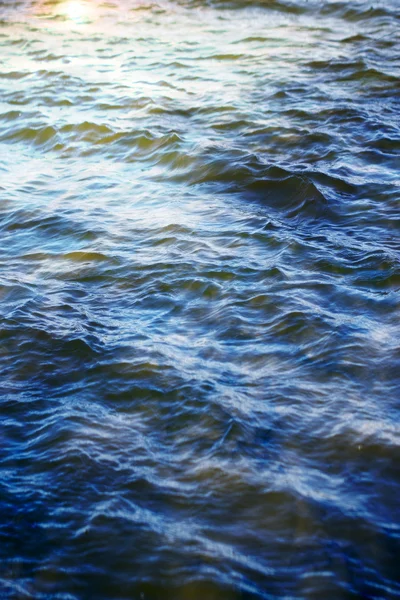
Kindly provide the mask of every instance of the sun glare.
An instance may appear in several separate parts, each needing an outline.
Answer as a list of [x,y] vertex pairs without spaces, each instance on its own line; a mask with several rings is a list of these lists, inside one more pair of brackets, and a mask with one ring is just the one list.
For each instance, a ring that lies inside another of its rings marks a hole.
[[90,14],[90,9],[88,3],[78,0],[67,0],[62,7],[62,14],[69,19],[77,24],[81,24],[87,22],[89,18]]

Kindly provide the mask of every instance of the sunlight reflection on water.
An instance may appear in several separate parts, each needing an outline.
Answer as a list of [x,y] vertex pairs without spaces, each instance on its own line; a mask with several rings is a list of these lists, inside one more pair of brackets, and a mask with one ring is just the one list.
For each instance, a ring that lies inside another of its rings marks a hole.
[[73,21],[78,24],[86,23],[90,18],[92,13],[91,6],[88,2],[84,2],[81,0],[71,0],[62,4],[61,8],[60,13],[64,15],[69,19]]

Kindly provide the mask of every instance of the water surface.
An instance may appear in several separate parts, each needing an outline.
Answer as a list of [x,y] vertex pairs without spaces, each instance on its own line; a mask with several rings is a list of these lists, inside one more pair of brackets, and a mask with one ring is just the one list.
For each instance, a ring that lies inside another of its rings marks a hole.
[[0,463],[0,577],[1,599],[104,600],[396,599],[400,597],[400,426],[399,421],[400,357],[399,292],[400,7],[397,0],[196,1],[98,0],[24,1],[0,2],[0,373],[1,398]]

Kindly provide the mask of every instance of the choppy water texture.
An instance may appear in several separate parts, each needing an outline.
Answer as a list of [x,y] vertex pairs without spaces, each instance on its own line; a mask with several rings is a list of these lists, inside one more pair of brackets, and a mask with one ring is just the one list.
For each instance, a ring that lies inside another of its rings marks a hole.
[[1,2],[0,161],[1,434],[0,443],[0,598],[74,600],[394,599],[400,597],[400,435],[399,425],[400,354],[399,293],[400,6],[396,0],[177,2],[75,0],[19,2]]

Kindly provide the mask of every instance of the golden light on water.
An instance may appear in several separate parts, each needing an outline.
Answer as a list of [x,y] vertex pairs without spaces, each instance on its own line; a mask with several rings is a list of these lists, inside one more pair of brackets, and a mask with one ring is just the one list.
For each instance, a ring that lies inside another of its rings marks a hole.
[[57,18],[57,21],[60,17],[63,22],[66,21],[77,25],[81,25],[89,23],[93,20],[95,10],[92,2],[88,2],[85,0],[64,0],[60,2],[47,2],[43,0],[40,0],[33,5],[33,14],[38,18],[46,20]]
[[86,2],[79,0],[67,0],[61,7],[60,13],[70,20],[77,24],[81,24],[87,22],[90,16],[90,5]]

